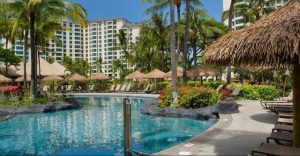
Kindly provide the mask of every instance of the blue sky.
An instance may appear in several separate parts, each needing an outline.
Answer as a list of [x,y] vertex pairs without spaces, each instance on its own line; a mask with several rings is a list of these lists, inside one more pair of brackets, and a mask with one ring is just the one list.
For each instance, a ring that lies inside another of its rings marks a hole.
[[[149,17],[148,16],[144,14],[144,10],[150,5],[141,3],[141,0],[71,0],[81,4],[87,9],[88,13],[88,19],[101,19],[119,17],[123,17],[133,22],[139,22],[147,19]],[[220,21],[222,12],[222,0],[202,0],[203,4],[203,8],[207,10],[209,14],[215,18],[216,20]]]

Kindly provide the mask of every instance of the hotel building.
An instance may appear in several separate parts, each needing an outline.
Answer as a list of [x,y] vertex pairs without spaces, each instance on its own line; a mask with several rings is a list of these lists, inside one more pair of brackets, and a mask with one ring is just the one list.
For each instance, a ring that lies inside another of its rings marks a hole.
[[[82,59],[87,60],[90,64],[92,68],[92,73],[100,72],[100,70],[108,76],[119,77],[119,73],[114,72],[112,69],[112,64],[114,60],[120,59],[124,60],[124,66],[128,66],[125,59],[122,51],[116,48],[118,44],[118,39],[117,35],[119,32],[119,30],[123,30],[126,34],[129,44],[135,43],[138,39],[140,30],[140,25],[132,23],[125,19],[121,18],[113,18],[115,19],[96,20],[92,20],[88,21],[87,27],[84,28],[78,24],[75,24],[69,21],[62,22],[62,24],[66,29],[66,31],[59,31],[54,34],[61,40],[61,44],[56,44],[53,40],[49,42],[49,46],[45,52],[40,54],[42,58],[51,57],[56,61],[61,62],[65,56],[71,57],[73,60],[78,59]],[[15,50],[17,55],[21,57],[23,56],[24,49],[23,42],[18,40],[13,46],[10,42],[8,48]],[[98,67],[97,61],[101,58],[102,60],[101,67]],[[0,39],[0,43],[5,44],[5,39]],[[28,53],[28,59],[30,59],[30,53]]]

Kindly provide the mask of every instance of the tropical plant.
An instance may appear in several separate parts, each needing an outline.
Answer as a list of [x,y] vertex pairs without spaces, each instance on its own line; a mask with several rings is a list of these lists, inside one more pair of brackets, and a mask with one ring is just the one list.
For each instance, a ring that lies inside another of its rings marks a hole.
[[117,47],[112,48],[112,50],[121,50],[121,53],[124,54],[125,59],[127,60],[127,67],[128,65],[128,64],[132,64],[132,56],[130,52],[132,48],[132,47],[129,40],[130,36],[131,35],[125,34],[127,33],[123,30],[125,29],[120,29],[117,35],[118,42],[116,44],[115,42],[116,46]]
[[9,49],[3,49],[1,45],[0,47],[0,61],[3,62],[4,62],[5,66],[5,75],[8,76],[8,67],[11,66],[18,66],[21,61],[21,58],[17,56],[16,55],[14,51]]
[[81,75],[86,76],[90,73],[91,68],[90,65],[87,60],[80,59],[72,60],[72,58],[66,56],[66,57],[63,58],[62,63],[71,74],[73,74],[77,73]]
[[[53,20],[54,23],[62,20],[69,19],[84,26],[86,25],[86,13],[82,6],[76,3],[72,2],[68,2],[64,0],[10,0],[5,2],[5,4],[11,6],[12,10],[15,11],[16,16],[15,19],[17,19],[16,23],[19,23],[25,19],[21,17],[27,16],[29,25],[30,33],[30,38],[31,60],[31,88],[32,96],[36,98],[37,80],[36,82],[37,76],[37,55],[36,51],[38,50],[37,45],[39,41],[44,41],[38,38],[39,34],[37,31],[37,24],[39,21],[39,19],[45,19],[43,18],[38,18],[42,15],[48,19]],[[52,26],[50,24],[48,28]],[[49,35],[51,34],[47,34],[47,36]],[[27,9],[20,9],[25,8]]]
[[115,59],[112,63],[112,68],[114,72],[115,75],[115,72],[121,73],[119,72],[123,69],[123,65],[122,60],[118,59],[116,61]]
[[177,73],[177,56],[175,48],[175,25],[174,8],[174,0],[170,0],[170,32],[171,36],[170,41],[171,61],[172,80],[173,91],[173,103],[176,104],[178,103],[178,90]]

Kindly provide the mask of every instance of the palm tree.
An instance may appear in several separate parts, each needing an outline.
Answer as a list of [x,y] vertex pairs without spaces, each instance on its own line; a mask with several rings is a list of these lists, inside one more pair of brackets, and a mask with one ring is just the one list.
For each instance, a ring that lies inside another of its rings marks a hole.
[[16,16],[16,19],[22,19],[21,16],[27,15],[29,20],[30,36],[31,59],[31,87],[32,97],[36,97],[37,83],[37,55],[36,50],[37,52],[37,43],[38,39],[36,30],[36,26],[38,21],[38,17],[41,15],[47,15],[47,19],[48,18],[55,21],[59,21],[67,19],[73,20],[76,23],[82,24],[82,26],[86,26],[86,11],[82,7],[82,6],[76,3],[71,2],[67,2],[64,0],[12,0],[5,2],[8,4],[17,8],[21,6],[27,9],[16,9],[19,16]]
[[112,68],[114,72],[115,74],[115,72],[119,72],[123,67],[123,65],[122,60],[118,59],[116,61],[115,59],[112,63]]
[[190,15],[190,0],[186,0],[186,20],[185,31],[184,40],[183,57],[183,84],[186,85],[187,85],[187,68],[188,60],[187,62],[188,46],[189,33]]
[[121,50],[121,51],[124,55],[124,56],[127,61],[127,62],[127,69],[129,65],[128,64],[131,64],[132,60],[132,57],[129,51],[130,51],[131,47],[129,41],[129,37],[131,37],[127,35],[123,29],[120,29],[118,35],[117,33],[118,42],[116,47],[111,49],[114,49]]
[[[232,31],[232,24],[233,20],[234,8],[235,0],[231,0],[229,11],[228,18],[229,16],[228,21],[229,32],[230,31]],[[231,82],[231,65],[229,65],[227,69],[227,82],[225,83],[230,84]]]
[[170,0],[170,25],[171,31],[170,29],[171,35],[170,43],[171,51],[171,61],[172,77],[173,95],[173,103],[176,104],[178,103],[178,93],[177,70],[177,56],[175,48],[175,25],[174,8],[174,0]]
[[99,71],[101,73],[102,72],[102,68],[103,60],[100,56],[96,61],[97,71]]

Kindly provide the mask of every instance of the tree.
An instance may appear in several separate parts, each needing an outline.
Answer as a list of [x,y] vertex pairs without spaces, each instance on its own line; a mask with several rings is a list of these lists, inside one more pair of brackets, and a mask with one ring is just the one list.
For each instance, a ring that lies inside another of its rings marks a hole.
[[[232,24],[233,20],[234,8],[235,0],[231,0],[230,6],[229,13],[228,23],[229,31],[232,31]],[[227,82],[225,83],[230,84],[231,82],[231,65],[229,65],[227,69]]]
[[102,68],[103,60],[100,56],[96,61],[96,67],[97,65],[96,69],[97,67],[97,72],[101,72],[100,73],[102,72]]
[[39,39],[37,38],[38,34],[36,31],[36,26],[40,15],[47,15],[47,18],[51,19],[55,21],[59,21],[67,19],[73,20],[75,23],[79,23],[85,26],[86,24],[86,11],[82,7],[82,6],[76,3],[70,2],[63,0],[11,0],[5,2],[8,4],[17,7],[21,5],[28,9],[20,9],[16,14],[21,15],[16,17],[16,19],[21,19],[20,16],[27,15],[29,20],[30,36],[31,59],[31,87],[32,97],[36,97],[37,85],[37,52],[36,54],[37,48],[37,42]]
[[115,74],[115,72],[120,72],[120,71],[123,67],[123,65],[122,60],[118,59],[116,61],[115,59],[112,63],[112,68]]
[[188,59],[187,61],[188,47],[189,32],[190,16],[190,0],[186,0],[186,19],[185,32],[184,39],[183,56],[183,84],[186,85],[187,85],[187,69]]
[[73,59],[67,56],[63,58],[62,63],[66,68],[67,70],[71,72],[71,74],[73,74],[77,73],[81,75],[87,76],[90,71],[91,68],[88,62],[88,61],[80,59],[75,60],[71,60]]
[[170,40],[171,54],[171,61],[172,77],[173,95],[173,103],[177,104],[178,102],[178,93],[177,70],[177,56],[175,48],[175,25],[174,8],[174,0],[170,0],[170,28],[171,36]]
[[120,29],[118,35],[117,33],[118,42],[116,47],[111,49],[121,50],[121,53],[124,54],[125,59],[127,60],[127,64],[132,64],[132,57],[130,53],[131,48],[130,44],[129,39],[130,36],[127,36],[124,30],[122,29]]
[[8,67],[11,66],[18,66],[21,61],[21,59],[17,56],[16,55],[14,51],[9,49],[3,49],[1,45],[0,47],[0,61],[3,62],[4,62],[5,66],[5,76],[8,76]]
[[47,56],[46,59],[47,62],[51,64],[54,63],[55,60],[54,59],[52,56]]

